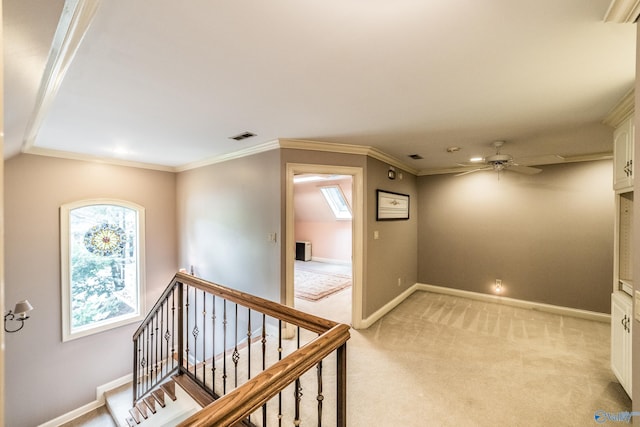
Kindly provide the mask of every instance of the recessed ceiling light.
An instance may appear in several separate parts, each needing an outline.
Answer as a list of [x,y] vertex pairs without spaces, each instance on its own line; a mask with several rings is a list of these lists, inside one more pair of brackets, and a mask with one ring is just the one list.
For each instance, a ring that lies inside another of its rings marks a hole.
[[228,138],[238,141],[242,141],[241,140],[256,136],[257,135],[251,132],[244,132],[242,133]]

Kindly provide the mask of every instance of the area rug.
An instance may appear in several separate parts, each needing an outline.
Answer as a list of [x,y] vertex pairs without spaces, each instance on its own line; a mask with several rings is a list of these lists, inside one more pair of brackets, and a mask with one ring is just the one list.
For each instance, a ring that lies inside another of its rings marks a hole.
[[296,268],[294,280],[295,293],[295,297],[304,299],[310,301],[317,301],[327,297],[339,291],[351,286],[351,276],[343,274],[330,273],[326,272],[308,270]]

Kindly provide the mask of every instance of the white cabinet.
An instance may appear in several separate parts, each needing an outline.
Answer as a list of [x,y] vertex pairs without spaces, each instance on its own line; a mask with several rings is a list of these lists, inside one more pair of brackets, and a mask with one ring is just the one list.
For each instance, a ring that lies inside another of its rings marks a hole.
[[611,366],[612,370],[629,396],[632,392],[632,345],[633,305],[631,296],[634,292],[633,285],[633,226],[634,184],[633,179],[634,133],[635,129],[634,120],[635,95],[633,89],[625,95],[603,121],[614,129],[614,161],[613,186],[615,191],[616,211],[614,234],[614,250],[613,293],[611,299]]
[[633,322],[632,315],[632,304],[631,297],[621,292],[613,292],[611,300],[611,366],[612,370],[629,396],[631,397],[632,389],[632,326]]
[[633,190],[633,172],[634,138],[634,118],[632,114],[619,125],[615,128],[614,135],[614,190],[619,191],[629,191]]
[[616,206],[616,219],[614,222],[614,273],[613,292],[620,290],[632,295],[633,285],[633,216],[634,192],[626,192],[615,194]]

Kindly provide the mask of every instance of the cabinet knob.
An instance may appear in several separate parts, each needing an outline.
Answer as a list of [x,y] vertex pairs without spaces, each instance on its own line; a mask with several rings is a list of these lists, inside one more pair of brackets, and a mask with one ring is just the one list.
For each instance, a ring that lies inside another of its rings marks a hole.
[[624,172],[627,177],[629,177],[633,175],[633,160],[628,160],[625,165],[623,169]]
[[623,318],[621,321],[622,325],[625,330],[625,331],[630,332],[630,328],[629,325],[631,318],[625,314]]

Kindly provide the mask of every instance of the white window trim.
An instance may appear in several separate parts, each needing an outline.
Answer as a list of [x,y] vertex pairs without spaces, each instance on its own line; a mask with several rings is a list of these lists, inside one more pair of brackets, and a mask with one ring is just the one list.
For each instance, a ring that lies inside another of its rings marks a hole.
[[[145,245],[145,208],[132,202],[115,199],[86,199],[79,201],[65,204],[60,207],[60,228],[61,262],[62,323],[62,337],[64,342],[95,334],[129,324],[142,321],[145,314]],[[123,316],[117,321],[106,321],[94,323],[90,326],[79,328],[71,333],[71,305],[70,282],[70,263],[71,259],[69,238],[70,224],[70,212],[74,209],[92,205],[99,205],[101,204],[116,205],[136,210],[138,215],[138,237],[137,246],[138,250],[137,271],[138,285],[137,312],[127,316]]]

